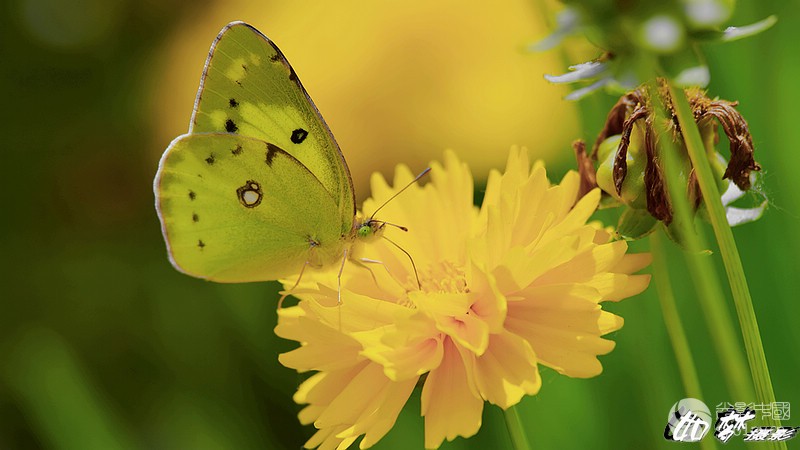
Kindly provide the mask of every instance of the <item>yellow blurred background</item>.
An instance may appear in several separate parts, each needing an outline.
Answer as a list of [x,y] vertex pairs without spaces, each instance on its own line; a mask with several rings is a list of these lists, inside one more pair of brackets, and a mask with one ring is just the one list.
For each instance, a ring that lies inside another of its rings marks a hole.
[[568,92],[545,81],[541,74],[565,70],[557,52],[537,54],[525,51],[525,45],[547,34],[544,20],[528,0],[510,0],[500,5],[484,2],[435,1],[385,2],[346,1],[342,2],[297,1],[266,4],[238,0],[210,5],[202,14],[179,23],[154,64],[148,80],[152,83],[151,114],[155,140],[163,145],[186,130],[208,47],[223,23],[243,19],[263,32],[282,49],[332,130],[349,164],[359,201],[367,196],[369,174],[377,170],[389,175],[397,163],[404,163],[419,172],[447,148],[455,149],[472,166],[477,178],[484,178],[490,168],[503,167],[510,145],[524,145],[541,158],[569,157],[569,145],[577,130],[574,106],[559,99]]

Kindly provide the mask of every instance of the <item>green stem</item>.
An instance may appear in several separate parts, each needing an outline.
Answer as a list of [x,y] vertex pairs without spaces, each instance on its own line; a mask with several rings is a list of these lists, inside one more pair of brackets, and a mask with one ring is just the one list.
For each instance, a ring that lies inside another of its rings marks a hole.
[[663,317],[671,344],[676,358],[684,387],[687,396],[699,399],[703,398],[689,343],[677,308],[671,286],[662,234],[658,232],[650,235],[650,243],[653,256],[652,266],[656,290],[658,295]]
[[[761,404],[774,402],[775,398],[756,318],[744,271],[732,232],[725,213],[709,162],[706,157],[704,146],[688,101],[683,91],[670,84],[669,88],[682,133],[693,165],[718,243],[730,285],[752,376],[756,391],[756,398]],[[765,422],[772,426],[780,424],[770,417]]]
[[[656,288],[669,338],[675,355],[686,396],[698,399],[703,399],[699,380],[689,344],[676,304],[671,286],[666,254],[662,234],[658,232],[650,235],[650,244],[653,257],[652,267]],[[714,439],[705,439],[700,441],[701,448],[705,450],[713,450],[717,447]]]
[[[726,307],[727,301],[709,255],[701,251],[705,246],[705,240],[702,228],[694,226],[694,216],[687,197],[686,182],[688,176],[681,178],[683,169],[679,160],[680,149],[672,140],[671,136],[663,126],[657,126],[660,146],[658,157],[664,162],[664,173],[673,211],[673,232],[678,232],[688,250],[684,255],[697,296],[696,300],[700,306],[722,369],[722,375],[735,401],[750,401],[754,396],[751,382],[747,375],[747,367],[740,349],[732,319]],[[652,101],[657,124],[666,123],[666,114],[660,101]],[[658,88],[654,80],[650,86],[650,92],[658,92]]]
[[519,414],[515,406],[511,406],[504,411],[505,422],[511,439],[513,448],[516,450],[528,450],[531,448],[520,418]]

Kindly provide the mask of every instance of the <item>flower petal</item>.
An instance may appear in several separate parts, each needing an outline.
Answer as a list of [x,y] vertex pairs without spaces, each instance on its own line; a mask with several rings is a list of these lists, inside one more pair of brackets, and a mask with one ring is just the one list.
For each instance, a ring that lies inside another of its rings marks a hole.
[[562,285],[532,286],[520,293],[523,299],[518,301],[510,301],[506,326],[509,331],[527,340],[542,363],[570,376],[577,377],[595,376],[601,372],[602,367],[595,356],[607,353],[613,349],[614,343],[599,336],[622,327],[622,318],[601,310],[598,304],[601,295],[593,288],[579,284],[564,284]]
[[482,355],[475,358],[474,367],[475,379],[479,392],[484,399],[505,409],[519,402],[524,395],[532,395],[538,392],[541,385],[541,381],[537,367],[537,359],[528,342],[520,337],[511,333],[506,332],[501,334],[493,334],[486,352]]
[[537,284],[545,284],[582,281],[591,279],[597,273],[607,271],[621,260],[627,249],[627,244],[624,240],[610,243],[593,247],[590,251],[581,253],[571,260],[549,271],[540,277],[534,282]]
[[421,411],[425,419],[425,448],[438,448],[445,438],[450,441],[458,436],[469,437],[477,433],[482,421],[483,400],[475,395],[469,385],[464,363],[460,354],[452,340],[444,339],[444,357],[440,366],[429,374],[422,389],[421,404]]
[[585,283],[588,286],[595,287],[602,298],[601,301],[618,301],[640,293],[648,287],[650,280],[650,275],[629,275],[606,272],[597,275]]
[[583,63],[577,64],[569,67],[570,72],[559,75],[545,75],[545,79],[552,83],[572,83],[578,81],[592,78],[604,72],[607,68],[607,64],[599,61],[589,61]]
[[[356,373],[341,386],[339,392],[330,402],[324,411],[315,422],[316,428],[324,428],[355,423],[360,415],[366,410],[370,410],[370,406],[375,396],[379,396],[390,382],[383,373],[383,369],[379,364],[370,363],[362,366],[361,370]],[[364,395],[364,392],[370,392],[372,395]]]
[[[336,398],[344,387],[351,382],[354,377],[371,363],[363,361],[346,369],[335,371],[320,372],[310,377],[299,386],[297,391],[292,398],[297,404],[324,405],[325,408]],[[301,413],[301,417],[302,423],[310,423],[318,419],[320,415],[313,415],[314,410],[307,411],[304,409]]]
[[[358,355],[362,347],[355,339],[332,328],[318,321],[305,317],[299,317],[296,322],[296,326],[303,329],[303,342],[299,348],[279,355],[279,360],[282,365],[302,372],[310,370],[336,370],[344,368],[363,358]],[[277,335],[282,337],[291,336],[297,332],[287,323],[279,323],[275,330]]]
[[[369,428],[362,431],[360,426],[353,431],[355,435],[363,433],[364,437],[360,445],[361,449],[367,448],[373,445],[384,436],[389,431],[396,421],[398,416],[411,394],[418,380],[417,378],[401,383],[393,383],[389,385],[384,396],[380,400],[379,408],[372,415],[372,422]],[[355,423],[360,424],[363,419],[362,417]]]
[[495,333],[502,332],[507,310],[505,297],[498,287],[495,278],[478,267],[473,267],[471,272],[472,276],[470,282],[471,290],[469,294],[472,301],[471,312],[487,324],[489,332]]
[[383,332],[372,335],[368,341],[365,335],[359,335],[358,339],[365,345],[362,355],[382,365],[386,376],[392,380],[399,381],[419,376],[439,366],[443,356],[442,335],[424,313],[419,313],[406,320],[402,321],[393,329],[388,329]]
[[652,255],[649,253],[637,253],[633,254],[627,254],[610,270],[615,273],[631,274],[640,270],[648,266],[652,261]]
[[599,203],[601,191],[598,189],[593,189],[578,201],[565,216],[562,220],[547,230],[541,238],[541,242],[548,242],[553,238],[573,233],[577,230],[585,226],[586,222],[589,218],[596,210]]
[[478,354],[482,354],[488,344],[489,325],[470,311],[474,300],[471,295],[458,293],[424,293],[412,292],[409,296],[421,311],[434,321],[438,330],[448,335],[459,344]]

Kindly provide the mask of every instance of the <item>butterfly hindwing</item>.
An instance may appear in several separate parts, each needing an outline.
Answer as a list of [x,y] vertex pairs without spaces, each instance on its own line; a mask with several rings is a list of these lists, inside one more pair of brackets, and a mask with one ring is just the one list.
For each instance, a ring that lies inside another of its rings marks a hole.
[[343,156],[328,127],[298,79],[294,71],[278,48],[265,36],[251,26],[241,22],[233,22],[225,27],[216,38],[207,59],[191,122],[190,133],[217,132],[235,133],[273,143],[305,165],[331,194],[339,207],[338,215],[352,219],[355,211],[352,181]]
[[180,270],[194,276],[222,282],[241,282],[277,279],[288,274],[298,272],[305,262],[326,263],[342,255],[344,236],[350,231],[351,221],[342,219],[338,212],[338,205],[324,185],[299,161],[276,145],[257,139],[226,133],[185,134],[173,141],[162,158],[155,184],[157,207],[173,264]]

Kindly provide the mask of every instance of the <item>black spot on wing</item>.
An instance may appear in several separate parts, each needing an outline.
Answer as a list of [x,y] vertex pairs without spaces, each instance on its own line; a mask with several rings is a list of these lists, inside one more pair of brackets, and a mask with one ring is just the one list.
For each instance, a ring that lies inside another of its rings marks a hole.
[[229,105],[231,108],[235,108],[239,106],[239,104],[237,100],[233,98],[230,98],[229,101]]
[[213,153],[212,152],[205,160],[205,162],[209,165],[213,165],[215,162],[215,157]]
[[191,201],[195,200],[196,196],[196,193],[190,190],[189,189],[188,195]]
[[235,156],[237,156],[241,154],[243,150],[241,144],[236,144],[236,147],[232,149],[231,150],[231,154]]
[[238,131],[238,127],[232,119],[228,119],[225,123],[225,127],[226,131],[230,133],[234,133]]
[[272,166],[273,160],[275,156],[278,151],[283,151],[280,148],[270,143],[267,143],[266,159],[265,161],[268,166]]
[[274,63],[274,62],[278,62],[280,58],[279,53],[278,55],[277,53],[271,56],[270,57],[270,61]]
[[293,143],[298,144],[302,143],[306,138],[308,135],[308,131],[304,130],[306,129],[299,128],[292,132],[291,138],[290,138]]
[[199,221],[199,216],[195,213],[193,213],[192,216],[192,221],[196,223],[197,222]]
[[298,84],[299,80],[294,70],[290,65],[289,68],[290,70],[289,79],[292,81]]
[[206,245],[202,240],[198,240],[198,244],[197,244],[200,249],[200,250],[204,250],[203,249]]

